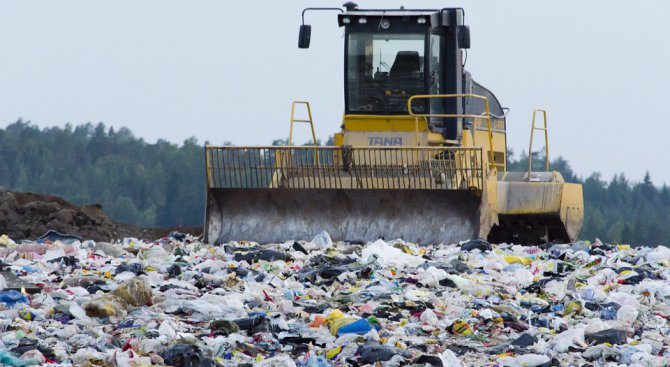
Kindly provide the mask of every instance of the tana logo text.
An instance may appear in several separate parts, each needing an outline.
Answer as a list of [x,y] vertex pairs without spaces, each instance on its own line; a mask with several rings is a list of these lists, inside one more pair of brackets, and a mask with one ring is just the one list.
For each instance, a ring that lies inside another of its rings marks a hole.
[[371,146],[401,146],[403,145],[402,138],[403,137],[368,137],[370,147]]

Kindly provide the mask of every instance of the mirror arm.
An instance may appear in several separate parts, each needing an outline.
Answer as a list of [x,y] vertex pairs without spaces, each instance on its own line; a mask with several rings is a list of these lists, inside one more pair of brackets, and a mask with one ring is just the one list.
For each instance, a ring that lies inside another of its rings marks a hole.
[[304,18],[306,11],[310,10],[320,10],[318,11],[325,10],[336,10],[342,13],[344,13],[343,9],[335,7],[309,7],[311,8],[307,8],[303,9],[302,14],[302,25],[305,25]]

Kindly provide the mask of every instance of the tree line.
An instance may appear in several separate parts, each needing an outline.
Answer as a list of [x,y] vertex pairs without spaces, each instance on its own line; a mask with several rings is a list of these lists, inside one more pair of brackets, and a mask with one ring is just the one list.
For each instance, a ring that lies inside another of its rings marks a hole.
[[[75,126],[68,124],[63,127],[40,128],[30,123],[19,120],[0,131],[0,186],[17,191],[26,191],[59,196],[78,205],[100,203],[107,214],[117,221],[144,227],[197,226],[203,223],[205,199],[205,174],[204,145],[192,137],[177,145],[161,139],[154,143],[149,143],[134,135],[128,128],[115,129],[100,123]],[[660,187],[654,185],[648,173],[641,181],[631,181],[622,173],[607,181],[597,172],[585,178],[576,176],[567,161],[560,157],[551,161],[551,169],[561,172],[567,182],[583,183],[585,203],[585,223],[579,238],[591,240],[598,238],[608,242],[653,245],[670,243],[670,190],[665,184]],[[528,157],[525,152],[517,157],[511,151],[508,157],[508,169],[512,171],[527,171]],[[534,170],[542,171],[544,163],[542,153],[538,151],[533,157]],[[286,139],[276,139],[272,145],[286,145]]]
[[186,139],[180,146],[163,140],[150,144],[137,137],[127,128],[114,129],[101,123],[40,129],[31,123],[19,120],[0,131],[0,185],[12,190],[33,192],[60,196],[77,205],[99,203],[110,217],[120,222],[147,227],[164,227],[176,225],[194,226],[202,224],[204,199],[204,147],[194,138]]

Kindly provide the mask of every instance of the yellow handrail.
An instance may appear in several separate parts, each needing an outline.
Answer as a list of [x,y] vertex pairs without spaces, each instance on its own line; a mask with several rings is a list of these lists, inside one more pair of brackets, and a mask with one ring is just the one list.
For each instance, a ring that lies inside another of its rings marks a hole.
[[[547,118],[547,114],[546,110],[542,109],[534,109],[533,111],[531,131],[530,134],[529,152],[528,163],[528,181],[532,180],[531,179],[532,167],[532,158],[533,154],[532,149],[534,132],[537,130],[544,131],[545,139],[545,171],[549,173],[549,150],[548,137]],[[539,111],[543,114],[544,126],[543,128],[536,128],[535,125],[536,120],[536,116]]]
[[[436,95],[417,95],[411,96],[408,100],[408,111],[410,115],[415,117],[418,131],[418,118],[420,117],[457,118],[486,118],[487,122],[489,143],[489,156],[491,168],[495,168],[493,145],[493,137],[491,127],[491,123],[489,106],[487,98],[483,96],[474,94],[440,94]],[[470,98],[482,100],[484,101],[485,109],[485,115],[461,114],[417,114],[412,111],[412,102],[417,99],[436,99],[438,98]]]
[[[292,146],[292,137],[294,124],[295,122],[306,123],[310,124],[311,131],[313,139],[313,146],[316,147],[317,145],[317,140],[315,134],[314,126],[309,102],[305,101],[293,101],[291,107],[291,111],[290,130],[288,140],[288,146]],[[295,119],[295,106],[298,104],[302,104],[306,106],[308,115],[308,120],[300,119]],[[314,154],[314,163],[318,165],[318,159],[317,152],[315,149]]]

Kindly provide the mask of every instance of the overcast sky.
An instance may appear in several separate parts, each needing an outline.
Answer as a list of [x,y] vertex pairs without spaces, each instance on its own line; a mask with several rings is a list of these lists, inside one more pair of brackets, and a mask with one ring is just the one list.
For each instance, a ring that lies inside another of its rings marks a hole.
[[[113,127],[125,126],[151,143],[160,138],[179,143],[191,136],[216,145],[228,140],[238,145],[269,145],[273,139],[287,136],[291,100],[311,100],[318,137],[324,140],[339,129],[343,111],[343,34],[333,13],[308,13],[307,20],[313,27],[312,48],[300,51],[296,46],[301,9],[307,6],[340,6],[343,1],[226,1],[118,0],[108,1],[0,0],[0,127],[22,118],[43,127],[102,122]],[[667,111],[670,76],[670,2],[665,0],[632,2],[616,1],[442,1],[357,1],[364,8],[401,6],[424,8],[463,6],[466,10],[466,21],[471,27],[472,45],[466,67],[478,81],[492,90],[511,112],[508,119],[508,144],[516,153],[527,149],[532,108],[539,107],[549,109],[550,155],[566,157],[579,175],[600,171],[607,180],[620,171],[639,182],[647,169],[656,184],[670,183],[668,143],[670,128]],[[309,139],[306,129],[297,134],[299,142]]]

